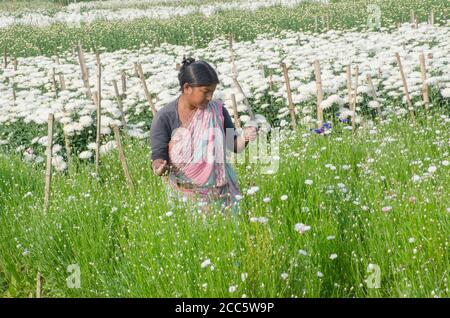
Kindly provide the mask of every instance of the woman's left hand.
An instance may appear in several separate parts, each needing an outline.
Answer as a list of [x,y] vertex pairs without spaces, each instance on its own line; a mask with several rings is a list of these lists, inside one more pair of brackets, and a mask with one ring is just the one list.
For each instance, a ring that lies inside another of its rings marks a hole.
[[252,141],[256,139],[257,137],[257,132],[256,127],[252,126],[248,127],[246,127],[243,129],[243,133],[244,139],[247,143],[247,141]]

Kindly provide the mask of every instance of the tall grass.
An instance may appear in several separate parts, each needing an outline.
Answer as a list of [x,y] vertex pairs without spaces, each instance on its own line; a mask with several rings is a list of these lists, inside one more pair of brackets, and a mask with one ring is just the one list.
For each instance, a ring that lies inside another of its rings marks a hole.
[[[43,215],[43,197],[44,175],[43,170],[23,163],[19,157],[0,155],[0,295],[22,297],[34,295],[36,273],[41,271],[43,278],[43,296],[84,297],[240,297],[244,295],[251,297],[448,297],[450,183],[448,142],[450,135],[447,122],[438,113],[420,116],[415,123],[404,119],[394,119],[371,127],[364,127],[355,135],[337,125],[329,136],[313,135],[301,130],[287,135],[281,145],[280,171],[273,175],[260,174],[259,164],[239,164],[237,169],[243,194],[251,186],[259,186],[257,193],[242,198],[239,216],[222,215],[217,211],[203,218],[180,204],[173,206],[167,201],[162,180],[151,173],[148,142],[125,138],[125,150],[137,188],[135,196],[128,193],[116,151],[103,158],[98,179],[92,165],[79,162],[73,175],[54,175],[50,211]],[[67,288],[67,266],[77,264],[81,271],[81,289]],[[381,288],[367,288],[368,264],[377,264],[381,271]],[[301,234],[294,229],[297,222],[311,226],[311,230]],[[267,217],[267,223],[252,222],[252,217]],[[202,268],[200,264],[209,258],[212,265]],[[427,173],[430,166],[438,168],[435,172]],[[412,175],[420,176],[420,181],[413,182]],[[230,292],[230,286],[236,286],[236,292]],[[387,206],[393,208],[388,212],[382,212]],[[337,254],[337,258],[330,259],[331,254]],[[312,179],[311,186],[304,182]]]

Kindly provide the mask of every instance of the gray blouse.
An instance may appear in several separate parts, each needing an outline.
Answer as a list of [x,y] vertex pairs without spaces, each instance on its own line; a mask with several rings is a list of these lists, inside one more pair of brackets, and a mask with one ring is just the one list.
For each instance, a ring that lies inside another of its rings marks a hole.
[[[169,160],[168,147],[169,142],[175,129],[179,128],[180,124],[177,107],[180,96],[177,99],[169,103],[156,113],[156,115],[151,124],[151,159],[154,160],[158,159]],[[223,106],[224,124],[224,129],[226,133],[227,129],[233,129],[234,135],[234,142],[238,135],[230,115],[226,108]],[[233,146],[229,144],[226,146],[230,149],[234,148],[234,152],[236,152],[235,145],[235,141]]]

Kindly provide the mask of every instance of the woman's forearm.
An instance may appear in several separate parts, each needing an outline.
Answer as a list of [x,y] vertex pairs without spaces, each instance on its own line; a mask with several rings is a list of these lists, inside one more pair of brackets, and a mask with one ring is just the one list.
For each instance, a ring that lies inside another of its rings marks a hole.
[[235,153],[239,153],[243,151],[247,145],[249,141],[245,141],[245,139],[243,135],[239,135],[235,140]]

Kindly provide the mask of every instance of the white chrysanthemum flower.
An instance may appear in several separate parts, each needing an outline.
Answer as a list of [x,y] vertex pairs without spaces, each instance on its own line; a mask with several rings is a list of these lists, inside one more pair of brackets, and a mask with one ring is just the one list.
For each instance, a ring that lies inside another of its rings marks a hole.
[[94,142],[90,142],[92,143],[88,143],[87,148],[91,150],[96,150],[96,148],[97,144]]
[[211,265],[211,260],[209,259],[207,259],[201,263],[201,268],[205,268]]
[[299,223],[295,225],[295,230],[301,234],[305,233],[305,232],[310,230],[311,228],[311,226],[308,226],[302,223]]
[[56,156],[52,157],[52,165],[55,169],[55,170],[60,172],[65,170],[67,167],[67,165],[62,156]]
[[84,151],[79,154],[78,157],[83,160],[91,158],[93,154],[91,151],[87,150],[88,151]]
[[56,144],[52,146],[52,154],[54,155],[60,151],[61,151],[62,147],[61,145],[57,144]]
[[115,141],[110,141],[105,144],[100,146],[100,154],[102,154],[104,155],[108,153],[117,147]]
[[368,106],[370,108],[374,109],[378,109],[380,107],[380,103],[377,101],[371,100],[373,101],[369,101]]
[[79,120],[79,122],[82,126],[83,127],[87,127],[92,125],[93,124],[93,120],[91,116],[81,116]]
[[441,90],[441,95],[445,98],[450,98],[450,88],[445,88]]

